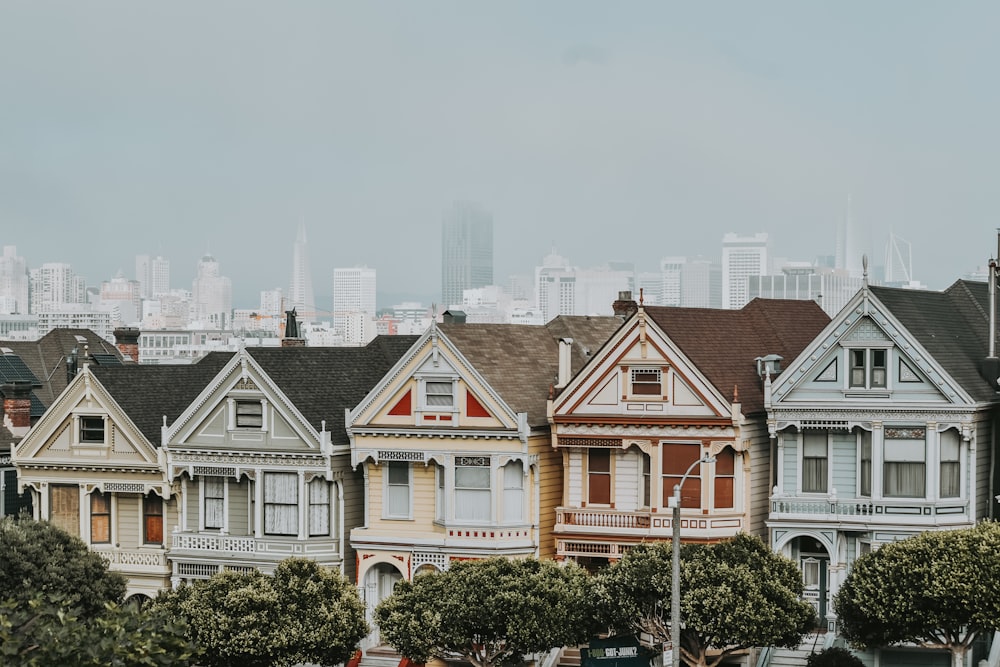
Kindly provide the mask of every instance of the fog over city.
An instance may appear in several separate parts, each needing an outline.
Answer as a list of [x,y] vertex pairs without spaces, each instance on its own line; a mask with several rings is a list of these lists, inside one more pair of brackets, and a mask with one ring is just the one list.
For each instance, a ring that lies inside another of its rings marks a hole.
[[552,248],[580,267],[621,260],[652,271],[666,255],[719,255],[723,234],[768,232],[773,255],[801,261],[834,253],[836,229],[850,208],[863,245],[879,263],[890,231],[912,243],[914,278],[940,290],[996,253],[1000,89],[995,85],[1000,5],[987,2],[690,3],[526,2],[177,2],[4,0],[0,5],[0,244],[15,245],[31,266],[67,261],[93,285],[121,270],[131,278],[137,253],[168,257],[174,286],[190,286],[199,257],[210,251],[233,282],[235,307],[253,307],[261,290],[289,285],[296,228],[306,225],[316,298],[328,298],[333,267],[365,264],[378,270],[380,302],[409,297],[430,302],[441,294],[441,216],[456,201],[474,201],[494,216],[495,281],[532,270]]

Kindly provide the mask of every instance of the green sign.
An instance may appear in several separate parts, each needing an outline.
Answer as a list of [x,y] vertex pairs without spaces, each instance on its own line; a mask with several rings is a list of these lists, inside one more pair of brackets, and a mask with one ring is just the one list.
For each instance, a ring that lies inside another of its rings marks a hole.
[[634,636],[621,636],[604,639],[593,639],[588,646],[581,649],[581,667],[649,667],[652,653],[649,649],[642,647]]

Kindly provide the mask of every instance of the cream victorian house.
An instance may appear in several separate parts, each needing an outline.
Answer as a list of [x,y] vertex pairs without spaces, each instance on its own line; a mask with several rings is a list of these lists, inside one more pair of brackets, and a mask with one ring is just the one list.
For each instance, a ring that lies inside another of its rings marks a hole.
[[473,324],[441,324],[426,332],[347,417],[354,464],[363,472],[366,502],[365,523],[350,533],[358,559],[358,581],[370,609],[392,591],[395,582],[425,570],[445,570],[453,560],[496,556],[549,558],[554,555],[551,535],[563,482],[561,460],[552,448],[545,402],[560,373],[560,357],[565,375],[580,367],[622,323],[618,317],[558,317],[544,326]]
[[770,478],[770,454],[763,399],[764,373],[777,373],[781,359],[793,359],[830,320],[813,301],[755,300],[740,310],[640,306],[575,377],[564,376],[550,407],[553,446],[560,457],[564,479],[562,495],[555,510],[554,545],[557,558],[570,558],[595,569],[621,557],[631,547],[641,542],[671,539],[673,526],[669,501],[687,471],[692,471],[681,486],[681,539],[686,542],[714,542],[746,531],[764,536]]

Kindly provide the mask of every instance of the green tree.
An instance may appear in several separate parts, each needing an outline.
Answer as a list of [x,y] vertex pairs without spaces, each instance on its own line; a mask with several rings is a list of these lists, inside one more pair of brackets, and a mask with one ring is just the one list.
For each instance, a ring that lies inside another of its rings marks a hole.
[[72,665],[79,667],[127,666],[132,667],[178,667],[190,664],[197,654],[196,648],[186,639],[183,625],[161,614],[108,603],[103,613],[86,619],[81,618],[65,598],[50,599],[39,594],[26,603],[9,599],[0,604],[0,663],[9,667],[48,667],[52,665]]
[[339,573],[308,559],[290,558],[278,564],[273,577],[254,571],[248,573],[223,572],[207,580],[162,593],[153,603],[152,608],[185,621],[189,640],[203,652],[199,663],[210,667],[220,667],[237,664],[247,667],[292,665],[304,662],[338,664],[346,661],[367,632],[363,604],[353,586]]
[[3,517],[0,521],[0,600],[15,600],[23,605],[40,594],[47,599],[59,599],[61,606],[73,608],[76,615],[86,620],[104,613],[106,603],[122,603],[126,589],[126,579],[120,573],[109,571],[106,561],[99,555],[89,550],[84,542],[49,523],[23,518]]
[[382,639],[414,662],[426,662],[432,658],[467,661],[478,667],[521,664],[527,655],[563,646],[576,646],[589,640],[597,629],[595,624],[591,578],[583,569],[573,563],[563,566],[550,560],[494,558],[457,562],[446,571],[419,575],[412,581],[397,584],[392,595],[381,602],[374,612]]
[[931,531],[885,546],[858,559],[834,599],[834,605],[843,635],[857,648],[868,648],[903,643],[913,643],[928,648],[950,650],[953,665],[964,665],[967,650],[978,636],[1000,629],[1000,523],[982,522],[973,528],[949,531]]
[[[801,600],[802,582],[800,571],[792,561],[771,551],[758,537],[741,534],[732,539],[712,545],[684,545],[681,550],[681,615],[683,626],[679,645],[682,660],[689,665],[710,666],[719,664],[727,655],[756,646],[795,647],[816,622],[812,606]],[[598,591],[603,619],[612,630],[623,633],[647,633],[655,645],[670,641],[672,546],[668,543],[640,544],[598,576]]]

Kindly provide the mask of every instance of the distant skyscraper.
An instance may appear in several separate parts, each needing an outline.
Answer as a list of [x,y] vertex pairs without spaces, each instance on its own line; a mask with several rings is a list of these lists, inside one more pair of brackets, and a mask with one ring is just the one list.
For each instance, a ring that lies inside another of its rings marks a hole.
[[3,246],[3,252],[0,258],[0,313],[11,314],[29,314],[29,305],[30,281],[25,258],[17,256],[16,246]]
[[218,262],[211,254],[207,254],[199,261],[197,275],[193,282],[192,293],[192,319],[201,323],[201,327],[209,327],[223,329],[231,325],[232,313],[232,290],[230,278],[221,276]]
[[768,274],[768,237],[766,233],[759,233],[749,237],[743,237],[730,233],[724,235],[722,253],[722,308],[727,309],[741,309],[748,301],[748,293],[747,278],[754,275],[759,276]]
[[910,286],[914,281],[912,270],[912,251],[910,243],[890,232],[885,254],[885,284],[891,286]]
[[850,193],[847,198],[847,207],[844,219],[841,224],[837,226],[835,264],[834,268],[847,271],[850,276],[861,277],[862,273],[862,254],[853,217],[852,204],[852,198]]
[[442,226],[442,306],[461,305],[464,290],[493,284],[493,220],[489,213],[473,203],[459,202],[445,213]]
[[60,309],[68,304],[81,304],[87,302],[86,289],[86,281],[82,276],[78,276],[74,273],[71,265],[66,263],[45,263],[41,267],[31,270],[30,275],[31,293],[30,297],[32,314],[52,312]]
[[708,308],[721,308],[722,301],[721,292],[722,294],[721,264],[704,258],[700,257],[686,261],[682,270],[681,283],[681,306],[685,307]]
[[169,293],[170,287],[169,261],[161,256],[152,257],[148,255],[136,255],[136,279],[139,283],[141,298],[148,299],[153,298],[159,295]]
[[305,225],[300,223],[293,251],[293,257],[292,278],[289,293],[289,301],[286,305],[285,310],[297,309],[299,316],[307,314],[313,315],[317,309],[315,302],[311,272],[308,257]]
[[333,316],[334,330],[338,333],[349,343],[365,343],[365,340],[356,339],[358,335],[365,337],[364,329],[358,326],[357,322],[374,321],[376,313],[376,270],[368,267],[355,267],[353,268],[334,268],[333,281]]

